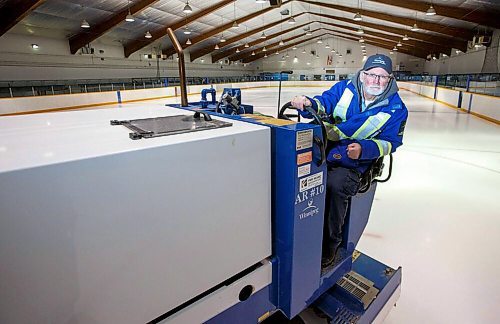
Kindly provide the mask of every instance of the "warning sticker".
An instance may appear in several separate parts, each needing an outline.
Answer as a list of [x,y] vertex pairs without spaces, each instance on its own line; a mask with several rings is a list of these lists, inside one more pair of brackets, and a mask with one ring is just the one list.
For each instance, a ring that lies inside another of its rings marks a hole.
[[313,143],[313,131],[312,129],[310,130],[306,130],[297,132],[296,139],[296,150],[300,150],[308,148],[311,148]]
[[297,155],[297,165],[301,165],[306,163],[310,163],[312,160],[312,151],[308,151]]
[[302,192],[304,191],[320,185],[323,183],[323,172],[319,172],[319,173],[314,174],[300,180],[300,184],[299,191]]
[[306,164],[308,165],[305,165],[298,167],[298,176],[299,178],[310,174],[311,170],[311,164]]

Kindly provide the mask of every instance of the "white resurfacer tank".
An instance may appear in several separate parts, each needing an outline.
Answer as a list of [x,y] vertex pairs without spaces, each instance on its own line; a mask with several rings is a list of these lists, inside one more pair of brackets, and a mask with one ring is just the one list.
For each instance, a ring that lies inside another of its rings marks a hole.
[[110,126],[110,120],[125,120],[176,115],[193,115],[188,111],[172,108],[137,105],[133,108],[112,109],[5,117],[0,119],[0,323],[146,323],[270,256],[271,252],[271,185],[270,128],[214,117],[232,123],[231,127],[147,139],[133,140],[129,138],[130,130],[123,126]]

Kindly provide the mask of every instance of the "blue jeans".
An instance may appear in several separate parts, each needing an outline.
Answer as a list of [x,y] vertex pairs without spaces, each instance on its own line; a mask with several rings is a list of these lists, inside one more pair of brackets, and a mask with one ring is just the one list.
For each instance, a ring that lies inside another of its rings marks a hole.
[[361,176],[358,171],[341,167],[329,168],[327,177],[326,204],[326,210],[324,222],[323,239],[323,256],[329,256],[333,255],[342,242],[342,230],[347,210],[349,198],[357,194],[360,184]]

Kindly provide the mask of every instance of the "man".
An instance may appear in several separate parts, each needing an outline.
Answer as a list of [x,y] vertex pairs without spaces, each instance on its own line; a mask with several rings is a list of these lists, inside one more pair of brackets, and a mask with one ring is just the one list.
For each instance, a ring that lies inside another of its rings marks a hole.
[[310,98],[303,96],[297,96],[293,98],[292,105],[299,110],[301,115],[307,118],[310,114],[302,109],[306,106],[311,106],[326,122],[329,150],[327,158],[328,167],[326,209],[323,243],[322,267],[327,267],[334,263],[336,254],[342,242],[342,228],[348,205],[348,199],[357,193],[362,175],[372,164],[377,158],[392,153],[401,145],[408,112],[397,92],[399,90],[392,75],[392,62],[390,58],[381,54],[369,56],[360,71],[350,80],[341,81],[320,96]]

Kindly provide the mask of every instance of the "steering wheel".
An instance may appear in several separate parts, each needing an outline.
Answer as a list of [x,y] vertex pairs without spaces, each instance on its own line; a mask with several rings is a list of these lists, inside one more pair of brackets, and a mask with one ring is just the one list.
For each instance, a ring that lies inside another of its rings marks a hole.
[[[318,146],[321,153],[321,157],[319,161],[316,162],[317,166],[324,164],[326,160],[326,153],[327,133],[326,128],[323,122],[315,110],[310,106],[305,106],[304,109],[310,113],[314,119],[313,123],[318,124],[321,128],[322,135],[322,139],[318,136],[313,137],[314,144]],[[290,120],[289,115],[285,114],[286,109],[291,109],[298,110],[292,106],[291,102],[288,102],[283,105],[279,111],[278,115],[278,119]],[[298,115],[300,115],[297,110]]]

